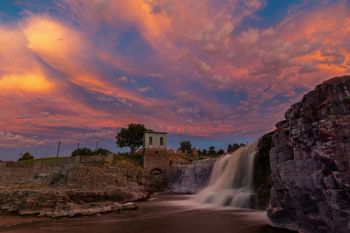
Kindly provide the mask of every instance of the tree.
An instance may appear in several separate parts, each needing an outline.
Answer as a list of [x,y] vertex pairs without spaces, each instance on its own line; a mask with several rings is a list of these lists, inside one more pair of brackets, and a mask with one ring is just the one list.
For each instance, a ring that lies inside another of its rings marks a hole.
[[235,143],[231,144],[233,145],[229,144],[227,150],[228,153],[232,153],[238,149],[245,146],[247,144],[241,143]]
[[24,153],[18,160],[19,161],[29,160],[33,160],[35,158],[28,152]]
[[184,153],[186,152],[188,154],[192,152],[192,145],[190,141],[181,141],[180,144],[180,150]]
[[75,150],[71,153],[71,156],[93,156],[94,154],[94,153],[90,148],[82,147],[84,148],[79,148]]
[[121,148],[128,147],[130,148],[130,153],[133,154],[143,143],[143,136],[146,130],[147,130],[144,126],[143,124],[137,124],[133,123],[128,125],[128,128],[121,128],[116,137],[116,142],[117,146]]
[[217,155],[221,155],[225,154],[225,151],[222,149],[220,149],[217,153]]
[[214,146],[210,146],[208,151],[208,155],[213,156],[217,155],[216,154],[215,147]]

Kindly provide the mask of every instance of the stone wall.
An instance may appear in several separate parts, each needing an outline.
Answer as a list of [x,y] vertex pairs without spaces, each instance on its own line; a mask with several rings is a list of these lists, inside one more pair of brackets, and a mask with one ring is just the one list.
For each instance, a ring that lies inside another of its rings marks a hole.
[[[56,182],[58,178],[63,178],[59,182],[59,184],[67,184],[73,187],[84,186],[91,187],[93,184],[100,183],[96,180],[101,180],[100,184],[107,180],[111,184],[110,180],[115,176],[113,173],[118,174],[118,182],[126,184],[128,180],[135,182],[140,180],[142,178],[134,178],[143,176],[141,167],[134,167],[130,168],[131,165],[119,163],[112,165],[113,156],[89,156],[87,159],[82,157],[66,157],[55,159],[48,159],[28,161],[18,162],[0,162],[0,186],[27,185],[27,186],[38,185],[51,185]],[[72,179],[72,174],[78,175],[76,178]],[[86,174],[82,174],[84,170]],[[69,182],[66,183],[67,178]]]
[[143,161],[145,173],[147,174],[153,170],[154,169],[159,169],[163,171],[164,173],[169,167],[169,158],[165,155],[145,155],[143,159],[145,161]]
[[321,84],[313,91],[304,96],[301,102],[293,105],[285,114],[286,119],[276,125],[277,129],[273,137],[274,146],[270,153],[270,160],[273,185],[271,193],[271,204],[267,212],[272,226],[293,229],[300,232],[323,233],[350,233],[350,76],[345,76],[332,79]]

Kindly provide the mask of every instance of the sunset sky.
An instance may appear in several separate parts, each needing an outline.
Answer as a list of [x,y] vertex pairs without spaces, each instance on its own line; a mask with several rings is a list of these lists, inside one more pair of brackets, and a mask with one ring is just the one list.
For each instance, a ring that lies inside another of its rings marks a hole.
[[190,139],[195,146],[203,148],[213,144],[218,148],[233,142],[249,142],[274,128],[275,123],[283,119],[284,112],[317,84],[332,77],[350,73],[350,1],[303,0],[0,0],[0,159],[17,159],[21,151],[28,151],[37,156],[55,155],[58,140],[62,140],[62,155],[68,155],[77,145],[95,147],[96,140],[103,147],[117,151],[114,141],[117,130],[131,122],[144,123],[147,128],[169,132],[170,147],[176,147],[181,139]]

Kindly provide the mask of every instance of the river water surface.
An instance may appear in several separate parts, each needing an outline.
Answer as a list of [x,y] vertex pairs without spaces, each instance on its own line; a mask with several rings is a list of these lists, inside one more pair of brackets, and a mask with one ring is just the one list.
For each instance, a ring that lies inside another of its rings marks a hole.
[[267,226],[267,220],[265,212],[247,210],[230,208],[218,208],[202,205],[197,205],[192,202],[189,196],[170,195],[168,196],[159,196],[148,201],[137,203],[139,209],[135,211],[125,211],[119,214],[115,213],[98,216],[70,218],[64,218],[56,220],[52,219],[45,219],[32,223],[25,223],[9,228],[0,228],[0,232],[23,233],[98,233],[288,233],[289,231],[274,229]]

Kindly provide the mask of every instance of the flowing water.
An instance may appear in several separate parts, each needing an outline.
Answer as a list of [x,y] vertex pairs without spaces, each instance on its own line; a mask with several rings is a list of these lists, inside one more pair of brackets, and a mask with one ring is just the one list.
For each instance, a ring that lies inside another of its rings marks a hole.
[[[1,222],[5,218],[0,216],[0,232],[15,233],[58,233],[62,232],[77,233],[197,233],[286,233],[290,231],[268,228],[266,212],[243,208],[249,208],[251,199],[254,194],[253,187],[254,163],[258,142],[249,145],[219,159],[214,165],[209,183],[201,192],[193,196],[174,195],[157,197],[147,201],[138,203],[139,211],[125,211],[119,214],[114,213],[106,215],[74,218],[52,219],[26,219],[17,217],[22,224],[8,228],[1,228]],[[190,184],[197,183],[197,176],[185,174],[183,180]],[[193,172],[205,170],[202,166],[196,167]]]
[[253,181],[254,169],[254,162],[257,151],[259,141],[255,141],[255,142],[244,147],[240,148],[231,154],[226,155],[215,163],[208,186],[199,192],[194,198],[196,200],[202,203],[210,203],[216,206],[230,206],[234,207],[247,208],[251,207],[251,200],[254,193]]
[[[228,207],[224,208],[204,207],[207,205],[199,205],[191,200],[191,196],[173,195],[171,196],[160,196],[145,202],[137,203],[139,209],[135,211],[124,211],[119,214],[115,213],[98,216],[72,218],[52,219],[42,219],[38,222],[32,223],[27,223],[6,229],[0,227],[0,232],[5,233],[107,233],[214,233],[288,233],[288,231],[270,228],[267,224],[267,220],[266,213],[262,211],[256,211],[245,209],[240,209]],[[20,217],[18,221],[24,221]],[[0,215],[0,224],[2,218]]]

